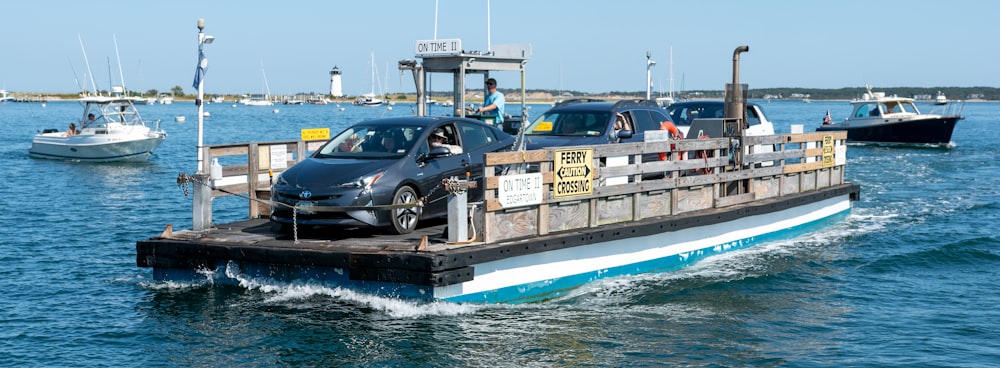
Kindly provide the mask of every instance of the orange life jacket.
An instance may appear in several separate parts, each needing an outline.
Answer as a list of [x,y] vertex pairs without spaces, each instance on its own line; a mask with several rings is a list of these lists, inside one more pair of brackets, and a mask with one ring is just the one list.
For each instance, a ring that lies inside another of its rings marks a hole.
[[[658,129],[662,130],[666,130],[670,133],[671,139],[683,139],[683,135],[676,127],[672,122],[668,121],[663,121]],[[667,159],[666,153],[660,152],[659,155],[659,159],[662,161]],[[680,151],[678,159],[684,160],[684,153]],[[671,144],[671,150],[675,149],[675,145]]]

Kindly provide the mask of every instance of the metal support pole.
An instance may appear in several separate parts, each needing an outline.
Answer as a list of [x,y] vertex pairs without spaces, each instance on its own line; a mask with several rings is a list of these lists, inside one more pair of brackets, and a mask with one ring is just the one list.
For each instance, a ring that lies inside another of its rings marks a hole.
[[[204,159],[202,150],[203,144],[203,105],[202,103],[204,95],[204,81],[203,79],[199,81],[197,88],[197,98],[195,102],[197,109],[198,133],[197,142],[197,174],[204,174],[203,167],[203,163]],[[204,26],[205,26],[203,18],[198,18],[198,44],[199,58],[203,53],[203,48],[206,38],[203,32]]]
[[450,243],[465,242],[469,240],[468,231],[468,210],[467,191],[463,191],[453,194],[449,194],[447,202],[448,210],[448,240]]
[[468,190],[477,187],[477,182],[469,180],[467,172],[466,180],[461,180],[457,177],[452,177],[448,179],[444,179],[442,183],[448,193],[447,199],[448,221],[448,241],[451,243],[464,242],[470,241],[468,231],[469,225],[468,201],[467,196]]
[[651,52],[647,50],[647,88],[646,99],[649,100],[652,98],[652,89],[651,72],[651,68],[657,63],[651,60]]
[[[193,207],[192,228],[196,231],[201,231],[211,227],[212,221],[212,205],[211,188],[203,184],[208,183],[209,176],[205,169],[205,156],[203,138],[203,128],[204,108],[203,104],[204,92],[204,77],[199,82],[197,88],[197,100],[196,98],[198,128],[197,135],[197,170],[194,176],[196,180],[193,193]],[[199,65],[202,61],[203,50],[204,44],[214,42],[214,37],[204,35],[203,30],[205,26],[203,17],[197,20],[198,34]]]

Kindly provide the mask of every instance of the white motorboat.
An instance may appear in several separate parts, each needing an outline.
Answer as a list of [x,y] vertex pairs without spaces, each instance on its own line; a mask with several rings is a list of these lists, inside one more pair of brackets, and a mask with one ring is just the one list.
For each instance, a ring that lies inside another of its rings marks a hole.
[[311,98],[307,99],[307,103],[312,104],[321,105],[325,105],[329,102],[325,97],[316,95],[318,96],[309,97]]
[[7,90],[0,90],[0,103],[5,103],[13,101],[13,97],[10,97]]
[[275,104],[270,100],[270,96],[265,94],[251,94],[250,95],[246,95],[241,99],[237,103],[247,106],[272,106]]
[[380,106],[386,103],[385,101],[370,94],[365,94],[365,95],[358,97],[354,100],[353,104],[357,106]]
[[40,158],[98,162],[123,161],[146,161],[166,138],[166,134],[159,126],[159,120],[144,121],[135,107],[134,98],[122,97],[90,96],[80,100],[84,107],[82,118],[75,124],[70,124],[74,131],[60,131],[56,129],[47,129],[35,135],[29,152],[30,156]]
[[136,105],[154,105],[158,102],[156,98],[148,97],[150,98],[136,98],[134,101]]
[[934,104],[937,105],[945,105],[949,102],[948,101],[947,97],[940,91],[938,91],[937,95],[936,95]]

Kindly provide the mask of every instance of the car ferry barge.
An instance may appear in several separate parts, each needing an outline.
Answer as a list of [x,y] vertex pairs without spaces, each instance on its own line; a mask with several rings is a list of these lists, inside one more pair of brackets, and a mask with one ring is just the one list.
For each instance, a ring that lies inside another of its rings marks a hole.
[[[275,232],[267,219],[270,175],[304,158],[316,142],[308,140],[203,146],[204,171],[218,174],[187,179],[194,191],[194,225],[192,230],[174,231],[168,226],[160,235],[136,242],[138,267],[151,268],[155,281],[185,281],[238,284],[248,280],[284,283],[312,283],[392,297],[461,302],[518,303],[556,298],[583,284],[608,277],[675,270],[711,256],[771,241],[804,235],[847,217],[861,188],[845,180],[847,132],[827,132],[746,136],[740,88],[729,88],[725,118],[696,121],[692,129],[711,133],[679,140],[647,131],[645,141],[610,145],[553,147],[538,150],[486,153],[483,183],[456,176],[441,183],[449,205],[448,219],[399,236],[362,228],[293,228],[291,232]],[[226,224],[211,224],[211,197],[237,194],[249,199],[249,220]],[[247,164],[211,168],[208,163],[227,156],[237,156]],[[483,201],[471,203],[466,200],[470,191],[481,191]],[[755,145],[772,146],[773,150],[742,150]],[[734,84],[739,86],[736,71],[739,48],[734,55]],[[295,211],[322,210],[310,206]]]

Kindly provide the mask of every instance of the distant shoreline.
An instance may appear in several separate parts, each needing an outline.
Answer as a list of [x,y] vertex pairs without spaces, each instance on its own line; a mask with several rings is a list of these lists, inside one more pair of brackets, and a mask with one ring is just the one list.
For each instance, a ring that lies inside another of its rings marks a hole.
[[[16,99],[10,103],[70,102],[78,101],[80,97],[68,97],[65,95],[36,95],[29,97],[16,97],[12,93],[12,97]],[[553,103],[562,100],[577,98],[590,98],[610,100],[636,99],[638,97],[614,95],[590,95],[586,96],[575,96],[563,98],[526,98],[526,103],[540,104]],[[978,103],[979,102],[996,102],[999,100],[979,99],[952,99],[948,102]],[[798,102],[803,100],[796,98],[773,99],[755,98],[750,98],[751,101],[781,101]],[[848,102],[853,101],[850,99],[818,99],[812,98],[810,102]],[[193,96],[180,96],[174,98],[174,102],[182,102],[193,103],[195,99]],[[328,99],[329,103],[342,104],[353,104],[353,98],[349,99]],[[416,99],[411,95],[407,95],[406,99],[390,100],[395,103],[415,103]],[[700,98],[678,99],[679,100],[718,100],[718,97],[698,97]],[[508,103],[520,103],[520,99],[508,97]],[[235,99],[227,99],[222,103],[236,103]],[[935,102],[932,100],[916,100],[916,102]],[[275,100],[275,105],[282,105],[281,100]],[[470,99],[469,102],[476,102]]]

